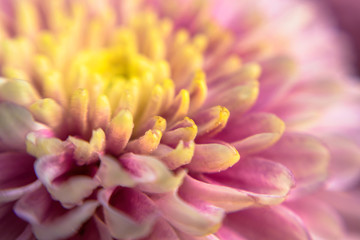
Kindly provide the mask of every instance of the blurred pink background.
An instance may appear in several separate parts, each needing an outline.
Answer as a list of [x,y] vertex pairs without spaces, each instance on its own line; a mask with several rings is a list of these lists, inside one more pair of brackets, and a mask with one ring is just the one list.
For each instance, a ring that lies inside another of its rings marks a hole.
[[346,33],[349,37],[349,41],[352,46],[354,55],[355,66],[358,74],[360,74],[360,0],[318,0],[324,5],[325,11],[329,11],[331,15],[333,15],[337,24],[340,29]]

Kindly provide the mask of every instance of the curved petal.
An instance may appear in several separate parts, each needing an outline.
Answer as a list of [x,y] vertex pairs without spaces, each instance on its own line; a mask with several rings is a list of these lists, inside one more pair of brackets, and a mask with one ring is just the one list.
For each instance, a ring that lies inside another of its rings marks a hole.
[[226,125],[228,121],[230,114],[229,110],[224,107],[220,106],[216,106],[201,111],[195,114],[195,116],[193,117],[196,124],[198,128],[198,131],[197,138],[208,138],[213,136],[222,131]]
[[23,80],[13,79],[7,79],[3,82],[0,81],[0,101],[7,101],[15,103],[23,106],[27,106],[38,100],[39,96],[37,92],[32,85],[28,82]]
[[101,162],[99,170],[97,171],[96,178],[99,179],[99,180],[103,187],[107,188],[110,187],[119,186],[132,187],[136,185],[136,182],[126,170],[122,168],[119,161],[111,156],[106,155],[104,156],[100,156]]
[[321,183],[326,179],[328,171],[327,170],[330,156],[327,148],[317,139],[309,135],[298,133],[286,133],[274,146],[261,153],[262,156],[282,164],[291,170],[294,175],[296,183],[296,187],[292,193],[295,196],[303,192],[310,191]]
[[16,239],[21,235],[28,225],[26,222],[16,216],[13,210],[13,203],[9,203],[5,204],[1,204],[0,207],[0,224],[1,238],[5,240],[6,239]]
[[239,151],[240,155],[246,155],[258,152],[269,147],[279,140],[283,133],[285,129],[285,125],[282,120],[273,114],[265,113],[250,113],[240,118],[237,118],[230,122],[229,122],[228,126],[217,136],[221,139],[228,142],[232,142],[235,148]]
[[229,144],[225,143],[210,143],[206,144],[195,144],[195,150],[194,155],[191,162],[186,167],[192,171],[201,172],[215,172],[222,171],[232,166],[239,161],[240,157],[239,153],[237,151],[234,147]]
[[174,229],[167,221],[163,219],[159,219],[155,224],[153,228],[152,233],[148,236],[140,240],[180,240],[180,239]]
[[33,169],[33,165],[35,160],[34,158],[24,153],[10,152],[6,152],[4,153],[0,153],[0,169],[1,173],[0,178],[0,202],[5,202],[15,200],[21,197],[25,193],[32,190],[40,184],[35,180],[37,179]]
[[226,107],[231,113],[235,113],[240,114],[245,112],[249,110],[254,104],[258,96],[259,92],[259,82],[256,80],[254,80],[231,88],[224,91],[214,92],[209,91],[209,97],[205,103],[205,107],[209,107],[219,105]]
[[331,156],[329,167],[329,178],[326,183],[327,187],[334,190],[339,189],[343,189],[349,187],[356,184],[360,177],[360,151],[359,146],[352,141],[341,137],[333,136],[327,136],[323,137],[324,141],[329,149]]
[[36,129],[36,124],[33,119],[29,111],[24,108],[12,103],[6,102],[2,102],[0,105],[0,150],[6,148],[4,149],[10,150],[25,151],[26,148],[25,143],[25,138],[27,134],[31,131]]
[[25,194],[33,191],[41,186],[41,182],[37,180],[38,181],[34,181],[34,182],[24,186],[11,189],[8,189],[0,190],[0,203],[5,202],[10,202],[18,199]]
[[98,161],[98,155],[103,153],[105,148],[105,134],[102,129],[96,129],[98,130],[93,130],[92,135],[92,136],[89,142],[75,137],[69,136],[68,141],[73,145],[74,149],[74,157],[77,162],[78,165],[90,164],[91,163]]
[[287,202],[286,205],[302,219],[305,225],[313,239],[344,239],[344,231],[340,217],[337,213],[324,202],[314,198],[301,198],[301,199],[294,201]]
[[261,240],[265,239],[270,240],[286,239],[297,240],[310,240],[311,238],[307,232],[300,218],[288,209],[281,206],[274,207],[268,207],[248,209],[234,213],[229,214],[224,221],[224,225],[247,239],[257,240]]
[[16,203],[14,210],[17,215],[31,224],[34,233],[39,240],[63,239],[71,236],[76,233],[81,226],[93,215],[99,204],[95,201],[87,201],[83,204],[68,211],[62,208],[59,203],[52,200],[50,196],[44,188],[39,188],[39,189],[24,196]]
[[[84,173],[80,172],[82,171],[81,167],[75,166],[74,167],[72,157],[65,153],[60,155],[52,155],[39,158],[35,163],[35,170],[39,179],[44,185],[55,200],[59,200],[64,206],[69,207],[81,203],[83,199],[90,195],[99,184],[98,182],[91,177],[87,176],[87,171],[92,170],[86,168]],[[75,176],[71,174],[75,172]],[[78,169],[79,174],[76,173]]]
[[113,240],[109,231],[107,228],[106,224],[100,219],[96,216],[93,216],[90,220],[85,223],[79,230],[77,234],[67,240],[84,240],[82,239],[91,240]]
[[235,189],[229,187],[206,183],[187,176],[182,184],[178,190],[179,195],[184,199],[196,199],[207,202],[215,206],[223,209],[229,212],[243,209],[257,204],[256,200],[250,195],[243,191],[239,191]]
[[181,184],[186,173],[184,170],[181,170],[175,175],[159,160],[153,157],[148,156],[144,156],[128,153],[121,156],[120,161],[126,170],[130,173],[137,184],[137,188],[141,190],[146,192],[157,193],[168,192],[177,188]]
[[151,231],[155,223],[156,214],[153,202],[144,194],[133,189],[125,188],[117,188],[113,190],[109,189],[103,190],[99,192],[98,197],[100,203],[103,207],[105,221],[113,237],[123,239],[134,239],[147,236]]
[[175,227],[179,230],[187,234],[195,236],[201,236],[216,232],[220,226],[221,223],[224,216],[224,211],[220,208],[216,207],[205,202],[199,202],[195,200],[191,202],[187,202],[180,198],[176,192],[172,192],[170,193],[162,194],[154,197],[153,199],[162,213],[165,219],[166,219]]
[[181,139],[178,145],[174,149],[164,144],[160,144],[159,146],[152,154],[161,160],[169,169],[173,170],[177,168],[187,164],[191,162],[195,149],[195,144],[193,141],[187,142],[183,142]]
[[193,236],[186,234],[182,232],[178,232],[179,237],[181,237],[181,239],[192,240],[220,240],[217,236],[213,234],[202,236]]
[[342,219],[346,225],[347,230],[350,231],[358,232],[360,228],[360,210],[359,206],[360,198],[360,192],[355,192],[347,191],[349,192],[331,191],[324,191],[317,194],[316,197],[321,200],[325,202],[337,211],[341,215]]
[[205,179],[210,182],[221,185],[231,187],[254,198],[257,203],[261,205],[277,204],[283,201],[290,191],[294,184],[292,173],[287,168],[280,164],[261,158],[249,158],[249,157],[240,161],[231,168],[223,172],[205,175]]
[[175,147],[174,146],[178,145],[179,142],[182,141],[186,142],[193,141],[197,135],[198,131],[198,130],[197,126],[193,120],[187,117],[186,117],[182,120],[177,122],[169,129],[165,132],[161,140],[161,142],[165,144],[171,146]]
[[240,233],[237,232],[226,226],[222,226],[216,234],[217,237],[221,240],[247,240],[246,238],[242,237]]

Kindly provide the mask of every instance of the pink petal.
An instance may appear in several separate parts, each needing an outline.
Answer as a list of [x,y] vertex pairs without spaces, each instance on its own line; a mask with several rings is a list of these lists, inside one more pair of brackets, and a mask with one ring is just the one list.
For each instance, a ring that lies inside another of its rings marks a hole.
[[97,216],[93,216],[89,221],[84,224],[77,234],[70,238],[69,240],[84,240],[82,239],[91,240],[113,240],[108,229],[107,228],[106,224],[100,219]]
[[191,162],[186,167],[192,171],[201,172],[216,172],[224,170],[232,166],[239,161],[240,157],[239,153],[237,151],[234,147],[229,144],[225,143],[211,143],[207,144],[195,144],[195,150],[194,155]]
[[180,240],[180,239],[174,229],[166,220],[159,218],[159,219],[155,224],[153,228],[152,233],[148,236],[140,240]]
[[76,233],[83,223],[87,221],[94,213],[99,204],[94,201],[87,201],[80,206],[72,209],[68,211],[62,208],[58,202],[53,201],[47,192],[44,188],[39,188],[39,189],[24,196],[16,203],[14,210],[17,215],[28,222],[32,225],[33,232],[39,240],[61,239],[69,237]]
[[337,213],[324,202],[313,198],[301,198],[301,199],[294,201],[287,202],[286,205],[302,219],[305,225],[313,239],[343,239],[344,231],[340,217]]
[[88,166],[84,167],[81,167],[74,165],[74,161],[70,155],[64,153],[60,155],[51,155],[42,157],[37,160],[35,164],[35,170],[39,179],[44,185],[55,200],[59,200],[65,207],[70,207],[79,203],[85,198],[88,197],[99,184],[98,182],[91,177],[92,173],[92,168]]
[[17,239],[17,237],[21,236],[21,235],[26,228],[28,224],[24,221],[17,217],[13,211],[13,203],[8,203],[6,204],[1,204],[0,207],[0,225],[1,239],[7,240],[8,239]]
[[103,206],[105,221],[109,229],[112,236],[116,238],[135,239],[147,236],[150,232],[155,223],[156,214],[153,202],[144,194],[133,189],[127,188],[117,188],[113,190],[109,189],[100,191],[98,195],[99,202]]
[[262,72],[260,79],[260,92],[259,97],[255,106],[253,107],[256,109],[266,110],[273,105],[278,104],[279,99],[281,99],[289,90],[297,79],[296,69],[295,60],[287,56],[276,56],[261,62]]
[[272,114],[266,113],[250,113],[240,118],[236,118],[231,121],[228,125],[218,136],[222,140],[232,143],[242,156],[248,154],[260,151],[273,145],[282,135],[285,129],[285,126],[282,120],[276,116]]
[[32,183],[28,184],[24,186],[15,188],[9,189],[0,190],[0,203],[5,202],[10,202],[18,199],[28,192],[31,192],[38,188],[42,185],[40,181],[37,180]]
[[213,183],[234,188],[239,191],[253,197],[257,204],[277,204],[283,201],[293,186],[294,186],[293,177],[290,171],[282,165],[262,158],[252,158],[248,157],[240,161],[231,168],[223,172],[206,175],[206,180]]
[[204,107],[210,107],[218,105],[223,106],[228,109],[232,113],[236,113],[240,114],[245,112],[249,110],[254,104],[258,96],[259,90],[259,83],[255,80],[250,82],[249,82],[242,85],[236,86],[225,91],[221,91],[210,94]]
[[189,176],[187,176],[178,191],[179,195],[184,199],[195,199],[206,202],[230,212],[243,209],[256,204],[256,200],[254,198],[243,191],[239,191],[235,189],[229,187],[211,184],[199,181]]
[[121,156],[120,161],[124,168],[132,175],[132,179],[137,183],[137,188],[141,190],[146,192],[157,193],[168,192],[177,188],[181,184],[186,172],[182,170],[177,173],[176,175],[171,171],[159,160],[153,157],[148,156],[144,156],[128,153]]
[[261,155],[266,158],[280,163],[289,168],[294,175],[296,183],[296,187],[293,192],[295,195],[305,191],[310,191],[324,181],[327,176],[327,169],[330,155],[328,151],[322,143],[317,139],[309,135],[297,133],[287,133],[272,147],[264,151]]
[[172,192],[155,196],[153,198],[164,217],[166,219],[177,229],[187,234],[196,236],[200,236],[205,235],[216,232],[220,226],[221,223],[224,216],[224,211],[221,209],[205,202],[197,202],[196,200],[188,202],[180,198],[176,192]]
[[360,228],[360,210],[359,206],[360,198],[360,192],[352,192],[328,191],[324,191],[317,194],[317,198],[325,202],[336,210],[341,215],[343,220],[346,225],[347,230],[351,231],[358,232]]
[[0,178],[0,202],[12,201],[20,198],[23,194],[36,188],[40,184],[37,180],[36,176],[33,169],[34,158],[24,153],[7,152],[3,153],[0,153],[0,169],[1,173]]
[[326,109],[337,101],[341,92],[341,86],[336,81],[324,80],[319,80],[315,81],[311,81],[299,83],[285,96],[278,103],[271,111],[281,117],[286,123],[289,128],[291,128],[313,122],[323,114]]
[[178,232],[178,234],[180,238],[180,239],[193,240],[220,240],[217,236],[213,234],[202,236],[193,236],[182,232]]
[[247,240],[247,239],[243,237],[237,232],[226,226],[222,226],[216,234],[219,238],[219,239],[224,240]]
[[329,178],[326,183],[328,188],[333,189],[343,189],[351,186],[357,183],[360,177],[360,153],[359,146],[352,141],[341,137],[332,136],[327,136],[323,138],[326,144],[329,149],[331,156],[330,164],[329,169]]
[[14,104],[6,102],[2,102],[0,105],[0,150],[2,149],[24,151],[25,149],[25,138],[28,133],[36,128],[36,125],[30,113],[24,108]]
[[287,208],[280,206],[270,207],[256,208],[244,210],[234,213],[229,214],[224,221],[224,225],[245,238],[255,240],[277,240],[281,239],[302,240],[309,240],[311,239],[306,230],[300,218]]

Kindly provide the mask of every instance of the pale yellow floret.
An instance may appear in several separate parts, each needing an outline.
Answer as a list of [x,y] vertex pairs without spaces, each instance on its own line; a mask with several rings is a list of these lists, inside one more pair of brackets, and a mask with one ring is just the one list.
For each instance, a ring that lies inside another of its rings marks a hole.
[[34,33],[35,35],[38,30],[39,22],[39,17],[37,13],[36,7],[31,1],[22,0],[18,1],[17,0],[16,9],[15,7],[16,14],[15,14],[17,18],[16,17],[15,23],[16,21],[16,29],[18,33],[24,36],[33,37]]
[[207,90],[206,77],[204,72],[200,71],[198,71],[195,75],[195,76],[190,87],[190,94],[191,102],[189,112],[190,114],[196,112],[202,105],[205,101],[207,96]]
[[63,110],[61,106],[51,98],[46,98],[44,99],[40,99],[32,104],[29,109],[33,115],[35,119],[43,123],[44,123],[53,128],[57,128],[61,123],[62,122]]
[[79,89],[74,92],[74,93],[71,98],[69,112],[71,117],[70,120],[75,129],[72,129],[75,131],[81,134],[85,134],[87,130],[88,126],[88,114],[89,96],[88,91],[85,89]]

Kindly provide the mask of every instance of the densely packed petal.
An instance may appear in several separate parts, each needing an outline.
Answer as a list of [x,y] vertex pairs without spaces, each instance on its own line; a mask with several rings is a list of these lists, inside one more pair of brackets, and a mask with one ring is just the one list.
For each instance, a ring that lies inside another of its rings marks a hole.
[[356,204],[359,197],[360,166],[359,86],[351,77],[347,47],[341,34],[336,31],[315,3],[304,0],[249,1],[217,0],[173,0],[169,1],[151,0],[122,1],[62,0],[47,1],[33,0],[0,0],[0,239],[98,239],[185,240],[319,239],[341,239],[358,236],[360,228],[356,224],[360,217]]

